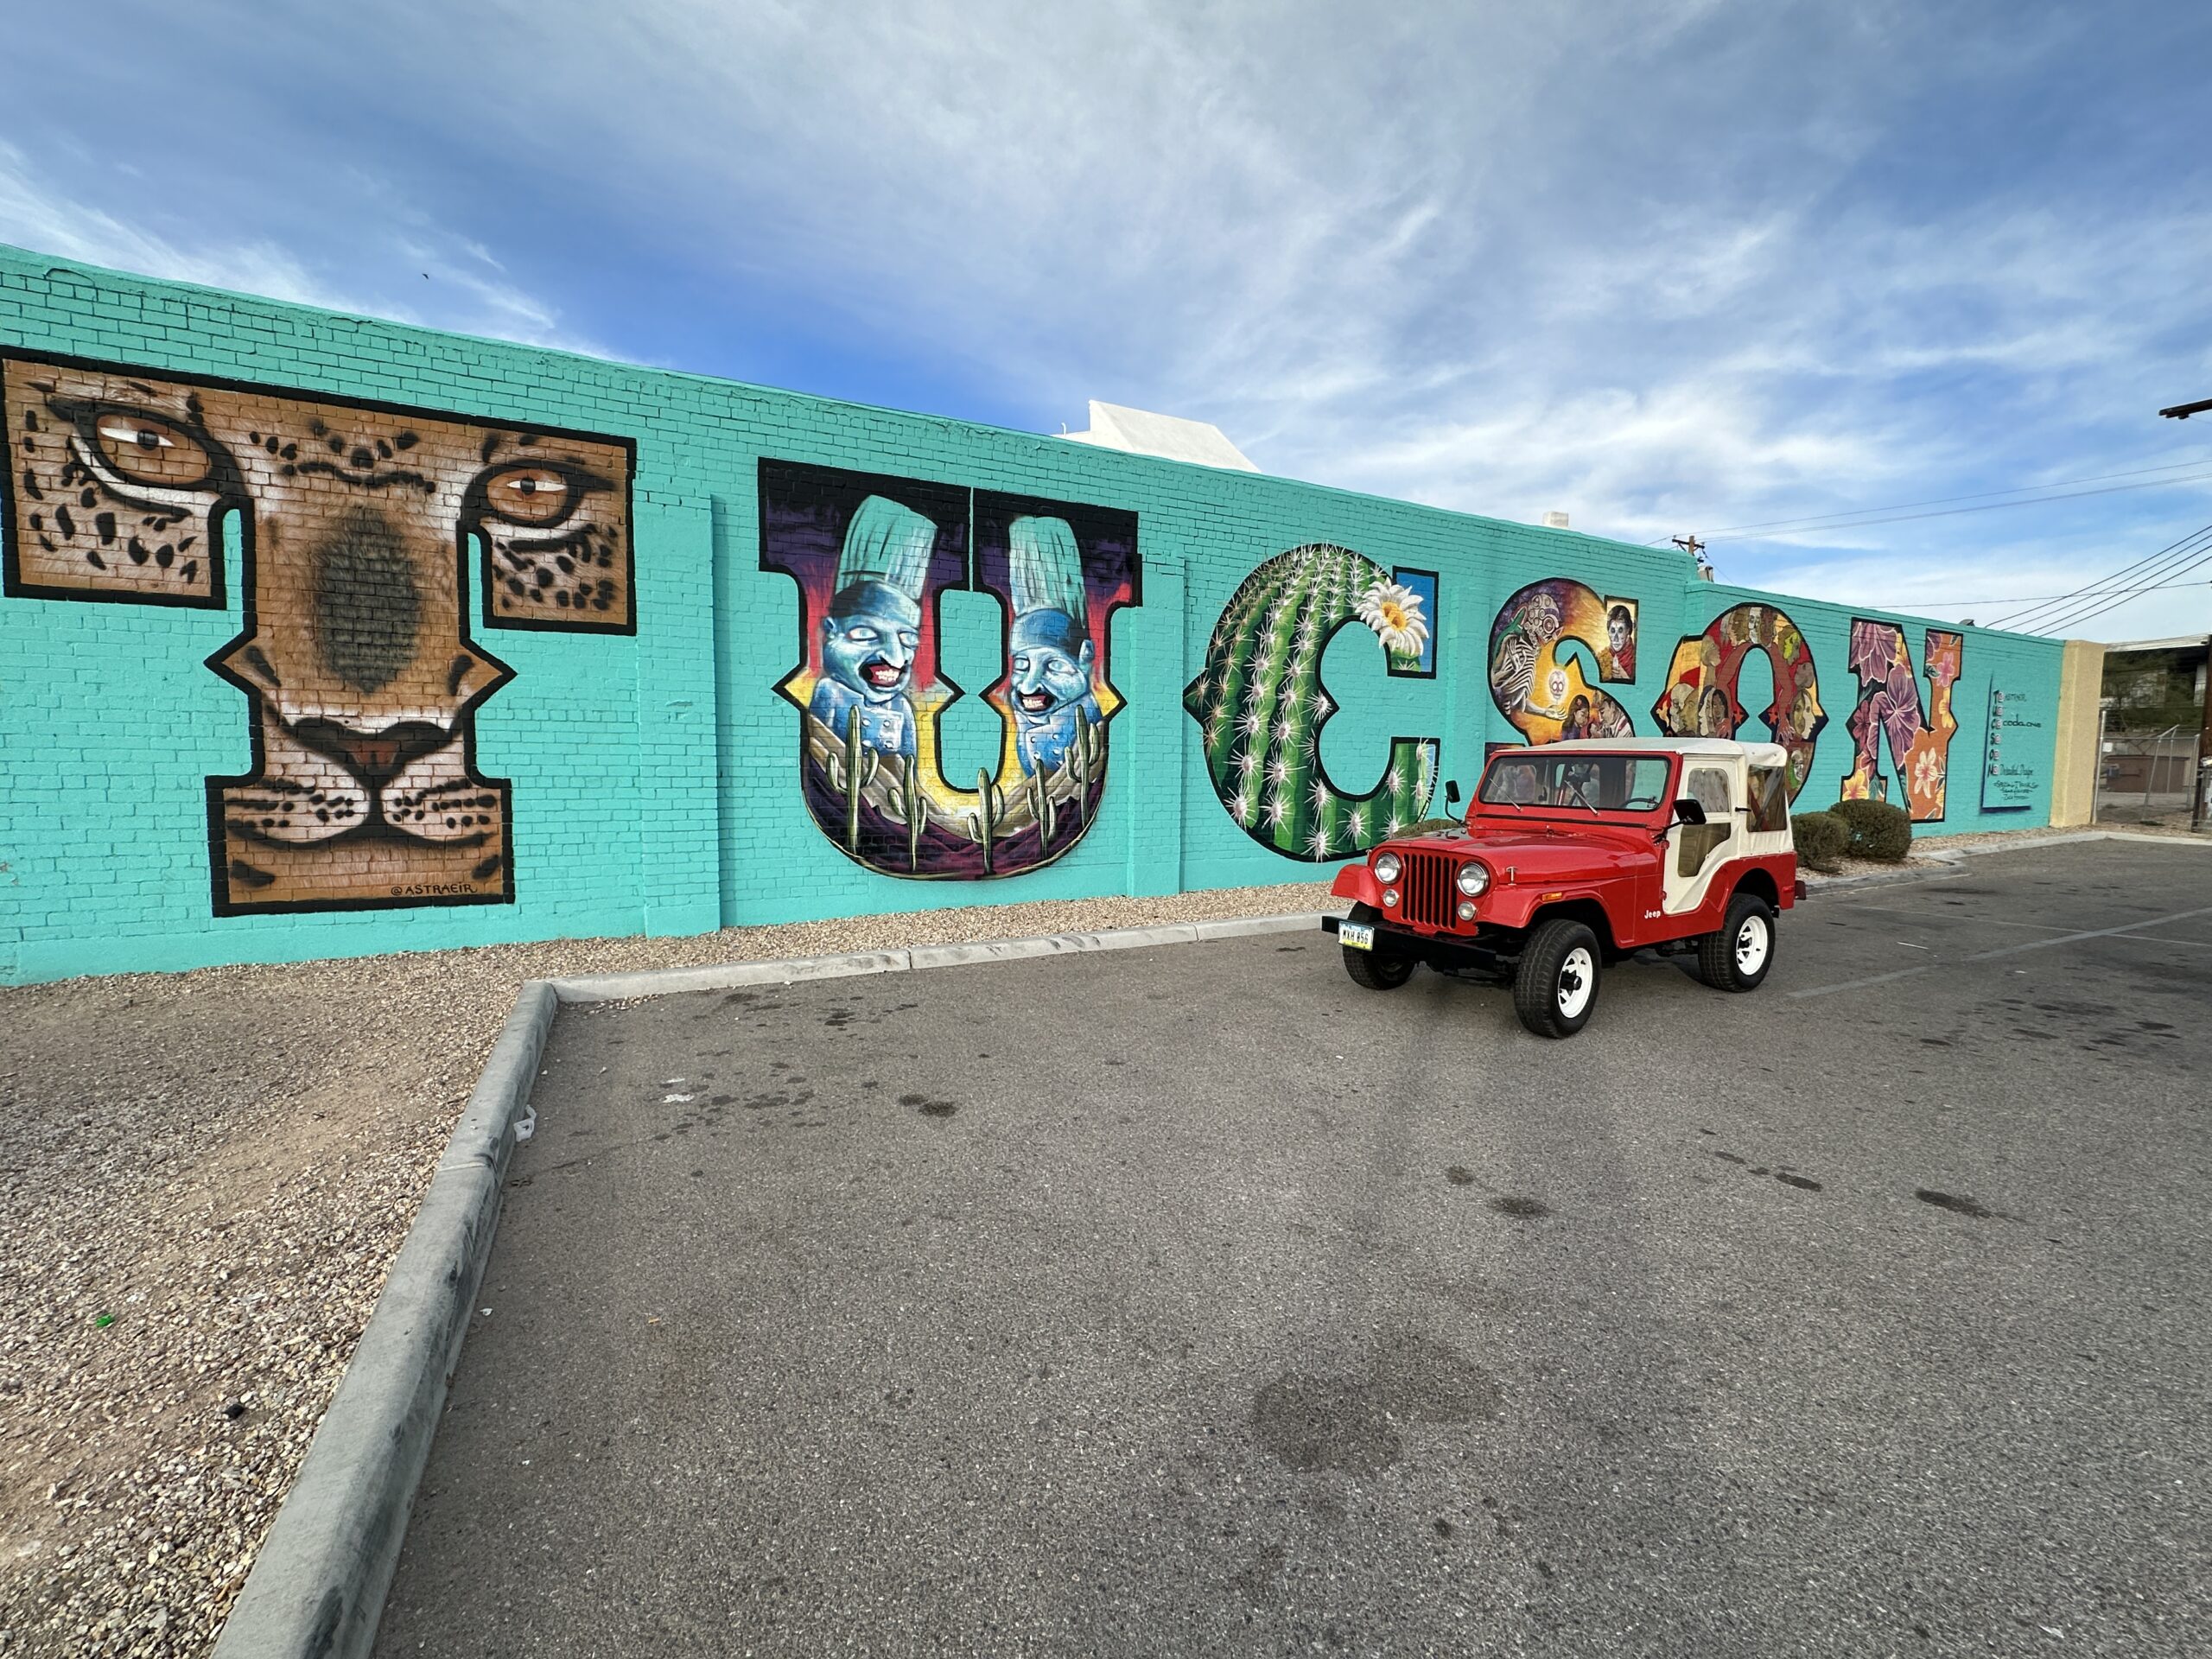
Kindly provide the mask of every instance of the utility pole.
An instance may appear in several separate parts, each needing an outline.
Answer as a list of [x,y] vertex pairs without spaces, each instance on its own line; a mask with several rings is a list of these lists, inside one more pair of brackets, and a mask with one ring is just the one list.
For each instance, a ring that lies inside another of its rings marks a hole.
[[2206,826],[2208,813],[2212,813],[2212,635],[2208,635],[2206,642],[2205,693],[2197,747],[2197,764],[2192,783],[2191,817],[2191,831],[2202,831]]
[[1714,581],[1714,574],[1709,561],[1705,556],[1706,545],[1693,534],[1687,537],[1671,537],[1674,545],[1693,556],[1696,563],[1700,580]]
[[[2191,783],[2191,828],[2193,831],[2202,831],[2212,811],[2212,635],[2207,640],[2206,691],[2197,746],[2197,765]],[[2186,421],[2191,415],[2212,411],[2212,398],[2165,407],[2158,411],[2160,416]]]

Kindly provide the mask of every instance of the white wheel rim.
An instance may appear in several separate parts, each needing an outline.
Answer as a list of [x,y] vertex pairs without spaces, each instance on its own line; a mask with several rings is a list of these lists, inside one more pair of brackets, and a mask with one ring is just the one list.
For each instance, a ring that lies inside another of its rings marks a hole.
[[1746,918],[1738,931],[1734,947],[1735,961],[1739,972],[1747,976],[1758,974],[1766,961],[1770,944],[1770,931],[1766,918],[1755,914]]
[[1578,946],[1568,953],[1560,967],[1556,984],[1556,1001],[1560,1016],[1569,1019],[1578,1018],[1587,1006],[1594,991],[1596,970],[1594,959],[1589,949]]

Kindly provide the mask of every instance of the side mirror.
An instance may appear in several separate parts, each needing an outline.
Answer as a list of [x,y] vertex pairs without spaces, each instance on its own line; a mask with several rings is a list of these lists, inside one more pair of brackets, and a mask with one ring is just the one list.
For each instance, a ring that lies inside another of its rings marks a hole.
[[1707,815],[1700,803],[1694,798],[1680,798],[1674,804],[1674,822],[1685,824],[1701,825],[1707,822]]
[[1448,806],[1457,807],[1461,798],[1461,792],[1459,785],[1456,780],[1447,780],[1445,785],[1445,797]]

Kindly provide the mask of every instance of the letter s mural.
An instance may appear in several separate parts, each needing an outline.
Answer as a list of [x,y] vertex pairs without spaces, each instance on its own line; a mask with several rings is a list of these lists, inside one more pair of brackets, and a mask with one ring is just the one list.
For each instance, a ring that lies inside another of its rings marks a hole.
[[1523,739],[1532,744],[1587,738],[1617,738],[1633,734],[1633,723],[1626,709],[1615,699],[1588,683],[1578,658],[1560,657],[1560,645],[1580,641],[1594,653],[1601,681],[1626,682],[1634,680],[1637,601],[1605,598],[1580,582],[1560,576],[1531,583],[1510,596],[1493,620],[1489,657],[1489,682],[1493,702]]
[[[1440,743],[1435,738],[1394,736],[1382,782],[1366,795],[1351,796],[1333,784],[1319,758],[1320,731],[1338,707],[1322,683],[1319,667],[1329,640],[1356,620],[1374,631],[1389,668],[1410,675],[1428,661],[1431,628],[1414,583],[1398,582],[1367,557],[1337,545],[1313,543],[1273,556],[1252,570],[1233,595],[1212,630],[1204,668],[1185,690],[1183,706],[1201,728],[1209,778],[1224,807],[1242,830],[1276,854],[1306,861],[1323,861],[1362,853],[1425,816],[1433,785]],[[1433,577],[1408,572],[1430,586]]]
[[[775,689],[800,711],[802,789],[817,827],[851,859],[880,874],[918,880],[1006,877],[1051,863],[1076,846],[1095,817],[1106,783],[1109,723],[1123,702],[1108,678],[1109,623],[1116,608],[1141,604],[1136,516],[1126,512],[970,491],[963,487],[764,460],[760,466],[760,569],[789,574],[800,589],[800,663]],[[1001,717],[1000,762],[980,770],[972,790],[957,787],[943,774],[938,717],[963,692],[940,668],[938,597],[949,588],[990,592],[1005,607],[1004,671],[982,697]]]

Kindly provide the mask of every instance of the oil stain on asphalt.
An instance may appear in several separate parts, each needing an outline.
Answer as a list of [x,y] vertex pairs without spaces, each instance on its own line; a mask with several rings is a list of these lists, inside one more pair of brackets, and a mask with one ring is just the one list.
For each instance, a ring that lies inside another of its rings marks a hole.
[[1254,1434],[1262,1448],[1293,1471],[1372,1475],[1396,1462],[1404,1452],[1399,1424],[1450,1425],[1493,1418],[1500,1409],[1501,1394],[1491,1376],[1444,1344],[1414,1335],[1392,1340],[1375,1358],[1365,1377],[1349,1379],[1292,1370],[1263,1385],[1255,1396],[1251,1416]]

